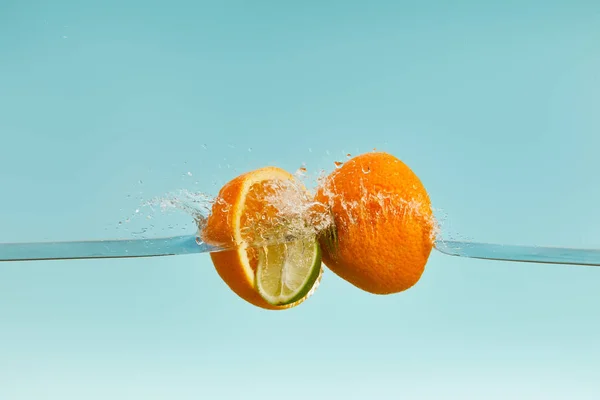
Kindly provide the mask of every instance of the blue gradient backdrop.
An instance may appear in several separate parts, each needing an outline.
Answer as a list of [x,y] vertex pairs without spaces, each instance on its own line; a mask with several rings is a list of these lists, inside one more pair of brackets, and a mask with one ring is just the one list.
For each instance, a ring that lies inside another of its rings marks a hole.
[[[334,169],[333,162],[376,147],[402,158],[421,177],[444,221],[445,234],[503,243],[600,247],[600,4],[596,1],[394,1],[104,1],[1,1],[0,6],[0,242],[131,237],[141,228],[150,236],[194,232],[188,217],[176,213],[128,219],[141,202],[180,188],[216,194],[222,184],[243,171],[270,164],[293,171],[305,163],[310,173]],[[381,297],[364,294],[328,272],[318,293],[308,303],[286,313],[257,310],[235,297],[219,279],[206,255],[156,259],[15,263],[0,264],[0,399],[331,399],[403,398],[408,399],[600,399],[600,269],[504,263],[452,258],[434,253],[419,284],[403,294]]]

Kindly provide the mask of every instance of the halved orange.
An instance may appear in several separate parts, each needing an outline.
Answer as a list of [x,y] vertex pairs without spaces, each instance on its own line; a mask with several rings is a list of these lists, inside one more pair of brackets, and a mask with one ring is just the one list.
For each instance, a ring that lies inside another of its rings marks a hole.
[[292,175],[278,167],[265,167],[238,176],[223,186],[213,204],[212,209],[201,232],[201,237],[207,244],[234,249],[210,253],[211,258],[218,274],[234,293],[246,301],[258,307],[274,310],[291,308],[301,303],[313,294],[319,283],[322,273],[320,246],[315,234],[308,223],[302,219],[302,206],[309,198],[303,185]]

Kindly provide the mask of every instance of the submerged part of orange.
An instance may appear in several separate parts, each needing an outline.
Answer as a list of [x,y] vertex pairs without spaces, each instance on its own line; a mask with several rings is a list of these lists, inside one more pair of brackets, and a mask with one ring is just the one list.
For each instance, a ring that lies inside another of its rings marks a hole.
[[346,162],[327,176],[317,189],[315,200],[328,208],[333,217],[334,225],[321,236],[323,263],[340,277],[361,289],[374,294],[389,294],[403,291],[413,286],[421,277],[433,246],[435,225],[429,197],[422,183],[409,167],[392,155],[382,152],[373,152],[357,156]]
[[212,209],[200,233],[202,240],[209,244],[233,249],[209,254],[219,276],[239,297],[256,306],[274,310],[291,308],[303,302],[314,292],[320,280],[320,270],[315,284],[308,294],[294,303],[283,305],[273,305],[266,301],[260,294],[257,288],[256,276],[261,246],[266,246],[295,238],[299,238],[314,233],[312,227],[307,226],[302,216],[309,203],[308,193],[304,187],[294,176],[279,168],[273,167],[266,167],[240,175],[223,186],[213,204]]

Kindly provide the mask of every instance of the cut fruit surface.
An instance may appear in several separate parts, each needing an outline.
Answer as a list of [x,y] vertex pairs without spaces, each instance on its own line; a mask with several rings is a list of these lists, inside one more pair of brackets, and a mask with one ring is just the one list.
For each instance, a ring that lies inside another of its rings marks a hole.
[[298,301],[310,293],[321,272],[321,252],[316,237],[309,237],[291,242],[267,246],[260,248],[256,281],[258,291],[267,302],[273,305],[284,305]]
[[[210,255],[217,272],[222,279],[237,295],[255,306],[273,310],[290,308],[298,305],[310,296],[319,282],[321,271],[319,250],[313,246],[309,262],[315,263],[318,256],[318,269],[312,264],[305,266],[307,253],[296,245],[288,246],[287,253],[280,250],[282,242],[289,242],[289,237],[297,238],[301,241],[316,241],[312,227],[304,221],[303,213],[310,199],[305,187],[294,176],[279,168],[273,167],[265,167],[241,175],[224,185],[215,201],[201,233],[202,240],[208,244],[227,247],[236,246],[233,250],[215,252]],[[272,277],[278,274],[286,281],[285,290],[278,294],[270,288],[274,285]],[[260,266],[263,282],[259,284],[256,277]],[[303,273],[308,274],[300,279],[296,276]]]

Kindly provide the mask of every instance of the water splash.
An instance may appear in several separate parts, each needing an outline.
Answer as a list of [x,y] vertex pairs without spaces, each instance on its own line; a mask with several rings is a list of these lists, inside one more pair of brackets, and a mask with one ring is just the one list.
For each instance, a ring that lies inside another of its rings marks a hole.
[[[378,236],[382,226],[392,226],[401,230],[411,220],[410,225],[416,223],[424,228],[429,234],[431,242],[435,241],[440,234],[441,228],[437,221],[436,217],[429,208],[428,201],[416,193],[414,197],[409,193],[399,193],[380,187],[375,190],[366,184],[361,177],[357,188],[360,194],[352,200],[340,198],[339,189],[335,187],[333,181],[329,181],[325,175],[320,179],[319,187],[323,194],[327,204],[322,205],[330,209],[336,206],[341,207],[346,218],[340,219],[339,223],[358,226],[368,234],[374,236]],[[368,175],[371,171],[369,166],[362,166],[362,172]],[[338,228],[349,229],[350,227],[338,226]]]
[[183,189],[179,191],[171,193],[163,197],[154,198],[143,205],[152,209],[158,208],[163,212],[176,211],[180,211],[192,217],[199,227],[203,226],[211,210],[213,204],[215,200],[213,196],[200,192],[193,192]]
[[299,178],[306,176],[307,172],[307,168],[303,165],[297,169],[294,175]]

